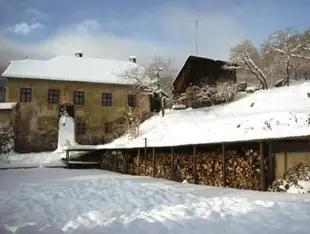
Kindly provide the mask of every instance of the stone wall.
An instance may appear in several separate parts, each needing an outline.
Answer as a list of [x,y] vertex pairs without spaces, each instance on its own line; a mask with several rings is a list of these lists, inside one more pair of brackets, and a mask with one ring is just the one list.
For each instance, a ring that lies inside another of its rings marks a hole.
[[[18,136],[16,148],[17,152],[28,152],[54,150],[57,145],[58,124],[60,104],[68,103],[73,105],[73,95],[74,91],[83,91],[85,95],[84,105],[75,105],[75,117],[80,119],[85,122],[86,130],[84,134],[77,134],[77,139],[78,143],[83,144],[99,143],[107,139],[111,140],[116,136],[113,134],[106,134],[104,128],[105,122],[114,122],[122,117],[127,107],[127,94],[132,92],[130,86],[93,83],[69,82],[48,80],[20,79],[9,78],[6,99],[9,102],[14,101],[19,102],[20,98],[20,88],[32,88],[32,98],[31,102],[25,103],[19,103],[19,107],[17,111],[16,121]],[[141,111],[145,113],[150,112],[149,99],[141,93],[134,92],[137,96],[137,101],[140,105]],[[60,102],[56,104],[52,104],[48,103],[48,89],[60,89]],[[102,92],[112,92],[112,106],[102,106]]]

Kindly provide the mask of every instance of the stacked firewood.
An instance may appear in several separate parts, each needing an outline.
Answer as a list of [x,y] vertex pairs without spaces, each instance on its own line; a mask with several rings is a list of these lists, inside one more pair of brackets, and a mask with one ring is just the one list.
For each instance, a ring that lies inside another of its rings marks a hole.
[[295,186],[298,189],[303,189],[299,182],[300,181],[310,181],[310,166],[301,163],[288,169],[283,175],[283,176],[273,182],[271,186],[270,186],[268,190],[270,191],[279,192],[286,192],[291,186]]
[[101,158],[101,167],[102,169],[121,173],[128,174],[134,174],[135,172],[135,157],[125,152],[117,151],[107,151]]
[[[242,151],[225,151],[226,165],[226,186],[234,188],[260,190],[260,167],[259,152],[252,150],[244,150]],[[171,153],[155,152],[155,178],[172,179],[179,182],[186,180],[191,183],[195,183],[194,166],[194,160],[193,153],[182,152],[174,152],[173,165],[171,165]],[[136,155],[130,155],[123,153],[108,154],[103,158],[102,163],[104,169],[123,173],[144,175],[149,176],[153,176],[153,158],[152,151],[148,149],[146,160],[143,151],[140,152],[140,158]],[[223,158],[221,152],[217,151],[206,151],[204,152],[197,150],[196,159],[196,179],[197,183],[212,186],[224,186]],[[268,165],[266,161],[264,165]]]

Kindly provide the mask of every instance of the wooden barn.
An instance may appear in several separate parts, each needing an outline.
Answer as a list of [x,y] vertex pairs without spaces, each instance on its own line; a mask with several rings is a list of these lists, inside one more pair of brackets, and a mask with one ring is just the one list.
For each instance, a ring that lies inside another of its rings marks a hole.
[[[184,64],[175,78],[172,84],[172,88],[173,98],[177,99],[183,94],[187,95],[189,87],[200,84],[204,83],[205,84],[214,85],[217,81],[222,80],[232,81],[233,83],[237,83],[236,70],[234,69],[228,69],[230,70],[224,68],[225,65],[230,65],[229,63],[224,61],[218,60],[214,60],[209,58],[196,56],[192,55],[189,55]],[[185,103],[181,103],[187,106],[191,106],[188,100],[187,101],[185,97]]]

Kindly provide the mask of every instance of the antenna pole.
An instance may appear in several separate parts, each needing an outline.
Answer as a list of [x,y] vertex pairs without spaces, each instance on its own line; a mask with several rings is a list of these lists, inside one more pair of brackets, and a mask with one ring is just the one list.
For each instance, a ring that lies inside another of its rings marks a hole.
[[196,55],[198,55],[198,20],[196,20]]

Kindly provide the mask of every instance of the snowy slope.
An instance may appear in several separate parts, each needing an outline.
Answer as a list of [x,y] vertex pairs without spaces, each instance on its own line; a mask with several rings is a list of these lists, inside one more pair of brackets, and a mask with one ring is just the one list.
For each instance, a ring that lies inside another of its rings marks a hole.
[[221,105],[208,108],[167,111],[166,115],[162,118],[160,114],[154,116],[140,125],[140,136],[133,140],[128,140],[128,136],[124,136],[107,145],[97,147],[99,148],[119,148],[144,147],[144,138],[148,139],[148,146],[173,146],[190,144],[227,142],[273,138],[310,135],[310,127],[309,123],[310,109],[310,98],[307,97],[307,92],[310,92],[310,83],[308,82],[289,87],[277,88],[264,91],[259,91],[253,94],[239,94],[234,101],[228,104]]
[[12,233],[33,234],[41,233],[52,234],[68,233],[81,234],[90,233],[113,234],[126,233],[130,234],[145,233],[155,234],[176,233],[180,234],[195,233],[236,233],[240,234],[245,233],[258,234],[262,233],[283,234],[293,233],[304,234],[309,233],[310,223],[310,195],[294,195],[279,193],[266,193],[200,186],[189,184],[185,184],[144,177],[138,177],[97,170],[34,169],[16,170],[0,171],[0,234]]

